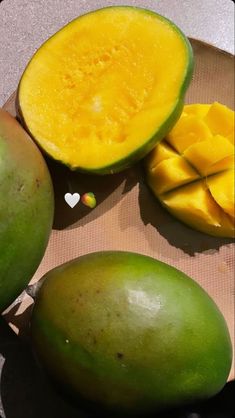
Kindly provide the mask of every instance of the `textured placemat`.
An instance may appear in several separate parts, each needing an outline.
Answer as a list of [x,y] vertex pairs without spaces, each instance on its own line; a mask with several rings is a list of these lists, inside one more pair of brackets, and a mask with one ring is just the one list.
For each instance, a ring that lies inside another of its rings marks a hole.
[[[102,250],[124,250],[138,252],[157,258],[178,268],[194,278],[213,298],[223,313],[228,324],[232,339],[234,342],[234,247],[230,240],[213,238],[188,228],[169,215],[156,201],[144,183],[143,171],[141,164],[120,174],[102,177],[88,176],[73,172],[51,161],[48,161],[53,179],[56,197],[56,210],[54,227],[45,256],[32,281],[37,281],[45,272],[58,265],[71,259],[90,252]],[[198,41],[192,41],[195,57],[196,66],[193,80],[187,95],[187,102],[212,102],[216,100],[234,108],[234,72],[232,56],[206,44]],[[32,300],[24,294],[10,310],[7,315],[7,319],[16,331],[19,329],[23,335],[28,314],[21,314]],[[87,208],[80,203],[74,209],[70,209],[64,200],[64,194],[69,191],[82,193],[90,191],[95,193],[97,200],[97,207],[92,210]],[[15,95],[4,106],[9,111],[15,115]],[[233,368],[229,379],[235,377]]]

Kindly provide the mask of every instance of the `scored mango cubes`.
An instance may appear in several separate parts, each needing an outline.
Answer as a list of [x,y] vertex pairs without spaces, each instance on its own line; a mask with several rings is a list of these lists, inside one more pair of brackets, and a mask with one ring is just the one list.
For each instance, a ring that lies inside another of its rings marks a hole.
[[196,229],[214,236],[227,237],[233,237],[235,216],[234,207],[234,111],[221,104],[216,102],[210,105],[206,104],[198,104],[186,105],[180,118],[172,130],[162,142],[156,146],[146,159],[147,181],[154,194],[169,212],[183,222]]

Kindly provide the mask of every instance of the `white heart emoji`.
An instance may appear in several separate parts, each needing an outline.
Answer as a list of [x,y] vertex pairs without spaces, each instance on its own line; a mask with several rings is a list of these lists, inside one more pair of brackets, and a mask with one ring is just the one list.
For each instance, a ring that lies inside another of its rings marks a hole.
[[64,198],[67,204],[72,208],[74,208],[80,200],[80,195],[79,193],[75,193],[71,194],[72,193],[66,193],[64,196]]

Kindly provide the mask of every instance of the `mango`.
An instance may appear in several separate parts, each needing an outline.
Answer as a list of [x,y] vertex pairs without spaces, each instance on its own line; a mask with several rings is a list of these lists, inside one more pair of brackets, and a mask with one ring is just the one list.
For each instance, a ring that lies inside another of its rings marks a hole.
[[6,112],[0,109],[0,312],[7,308],[22,291],[31,278],[39,264],[45,251],[52,225],[54,208],[53,189],[49,171],[39,150],[17,121]]
[[165,193],[171,190],[197,179],[199,176],[197,172],[193,168],[189,163],[185,160],[179,156],[163,160],[155,167],[151,171],[151,175],[153,179],[155,190],[160,194]]
[[168,265],[149,257],[133,253],[109,251],[85,255],[52,270],[41,279],[31,320],[32,343],[39,359],[49,374],[74,395],[112,409],[147,412],[151,410],[194,401],[212,396],[224,387],[231,365],[231,343],[225,320],[215,304],[205,291],[195,282],[183,273]]
[[[225,137],[218,135],[211,138],[194,144],[187,148],[183,155],[186,160],[193,165],[198,172],[203,176],[207,176],[211,174],[216,174],[216,163],[226,159],[234,154],[234,147],[229,140]],[[226,166],[223,168],[226,170]]]
[[127,6],[113,6],[99,9],[78,17],[61,29],[46,41],[32,57],[23,74],[19,84],[17,102],[21,119],[33,138],[47,154],[74,170],[103,175],[121,171],[131,166],[145,156],[171,129],[180,116],[184,102],[184,97],[192,77],[193,67],[193,51],[187,38],[174,23],[152,11],[143,8]]
[[209,235],[229,238],[234,237],[234,208],[235,204],[234,193],[234,142],[233,138],[234,130],[234,111],[217,102],[212,104],[198,104],[186,105],[180,118],[172,130],[160,144],[156,146],[146,159],[147,182],[155,195],[166,209],[180,220],[190,226]]
[[197,116],[192,115],[188,115],[183,113],[180,119],[177,124],[173,127],[172,131],[168,134],[167,138],[167,142],[177,151],[181,153],[191,145],[195,143],[203,140],[212,137],[211,133],[205,122]]
[[225,106],[217,102],[216,102],[214,103],[213,103],[205,116],[205,121],[213,135],[217,135],[218,134],[223,136],[227,136],[232,132],[234,132],[234,111],[233,111]]
[[210,177],[207,181],[208,186],[211,193],[216,202],[222,207],[227,214],[234,218],[235,217],[234,194],[235,187],[234,174],[234,170],[228,170],[218,174],[214,176],[210,176]]

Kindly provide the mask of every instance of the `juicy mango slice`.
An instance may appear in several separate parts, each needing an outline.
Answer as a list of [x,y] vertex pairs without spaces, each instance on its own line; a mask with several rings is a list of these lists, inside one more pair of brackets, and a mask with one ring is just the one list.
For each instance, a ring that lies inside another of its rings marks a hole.
[[[161,144],[161,150],[157,145],[148,158],[147,163],[147,180],[150,187],[156,196],[167,210],[183,222],[196,229],[214,236],[227,237],[234,237],[234,206],[235,202],[234,191],[234,145],[231,140],[234,129],[234,112],[218,102],[211,105],[205,104],[186,105],[179,121]],[[161,159],[158,155],[167,157]]]
[[207,124],[213,135],[217,135],[217,134],[225,136],[229,135],[233,130],[234,132],[234,111],[219,103],[215,102],[210,108],[204,119]]
[[234,218],[235,214],[235,208],[234,203],[235,199],[234,194],[234,170],[230,170],[218,174],[214,176],[210,176],[207,181],[207,184],[212,195],[214,199],[223,209],[229,215]]
[[234,130],[232,130],[227,137],[232,144],[234,145]]
[[205,117],[209,110],[211,106],[210,104],[194,104],[190,105],[185,105],[184,108],[184,113],[188,115],[195,115],[200,118],[201,118]]
[[152,169],[153,182],[152,182],[155,193],[160,194],[164,193],[170,190],[183,185],[187,183],[191,182],[199,177],[198,173],[193,169],[193,167],[188,164],[186,160],[185,160],[179,156],[167,159],[160,162],[157,166]]
[[219,228],[220,226],[220,222],[221,218],[220,214],[221,212],[219,206],[215,203],[213,199],[207,191],[207,189],[204,179],[197,182],[186,186],[181,189],[180,193],[176,190],[162,197],[162,201],[165,206],[173,212],[178,214],[182,221],[186,221],[188,220],[195,224],[200,226],[205,224]]
[[181,117],[179,121],[168,135],[167,134],[166,141],[169,142],[180,154],[191,145],[196,142],[211,138],[212,136],[211,132],[204,121],[200,119],[194,115],[188,115],[186,114]]
[[[184,156],[197,170],[202,176],[206,176],[216,173],[216,163],[226,158],[231,156],[234,152],[234,148],[230,141],[226,138],[219,135],[217,135],[204,141],[196,143],[192,145],[184,152]],[[226,169],[226,166],[223,168]]]
[[157,148],[156,146],[151,153],[150,153],[146,159],[149,169],[153,169],[156,165],[160,163],[160,162],[169,158],[176,157],[178,154],[169,146],[165,143],[164,142],[160,142]]

